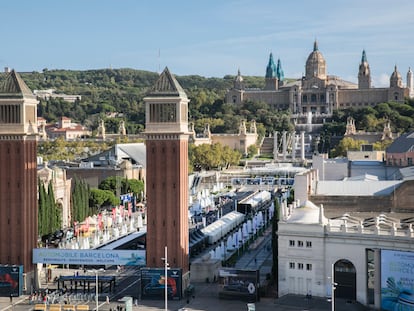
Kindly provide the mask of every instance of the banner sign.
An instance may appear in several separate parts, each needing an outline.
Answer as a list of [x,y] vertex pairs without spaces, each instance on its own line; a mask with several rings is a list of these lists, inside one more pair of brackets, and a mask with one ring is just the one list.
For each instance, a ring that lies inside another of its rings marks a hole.
[[181,269],[167,269],[167,281],[165,281],[165,269],[159,268],[141,268],[141,288],[142,298],[152,298],[158,299],[165,298],[165,285],[167,282],[167,293],[168,299],[181,299],[182,294],[182,273]]
[[414,311],[414,252],[387,250],[382,249],[381,252],[381,310],[389,310],[387,311],[401,310]]
[[259,293],[258,288],[260,283],[259,276],[259,270],[247,270],[231,268],[220,268],[219,271],[219,282],[221,289],[219,292],[219,297],[224,298],[234,299],[237,297],[241,299],[259,301]]
[[23,266],[19,265],[20,266],[14,265],[0,265],[0,297],[17,297],[22,294],[23,280]]
[[73,250],[69,249],[38,248],[33,249],[33,263],[56,264],[92,265],[110,265],[133,266],[146,266],[146,259],[145,250],[109,250],[77,249]]

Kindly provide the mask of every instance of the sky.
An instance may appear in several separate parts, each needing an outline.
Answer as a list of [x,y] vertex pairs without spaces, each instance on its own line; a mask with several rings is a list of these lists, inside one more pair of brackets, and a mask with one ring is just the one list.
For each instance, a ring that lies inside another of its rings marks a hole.
[[408,67],[414,68],[414,0],[408,0],[294,0],[287,1],[269,0],[174,0],[17,0],[0,0],[1,27],[0,32],[0,68],[9,67],[19,72],[52,69],[80,70],[114,68],[130,68],[155,72],[161,72],[166,66],[175,75],[196,75],[221,78],[227,75],[236,75],[239,68],[242,75],[264,76],[270,52],[276,60],[280,58],[286,78],[299,78],[305,73],[305,62],[312,50],[315,39],[326,61],[328,74],[338,76],[349,81],[356,82],[362,51],[366,51],[374,87],[389,86],[389,78],[396,65],[401,74],[405,84]]

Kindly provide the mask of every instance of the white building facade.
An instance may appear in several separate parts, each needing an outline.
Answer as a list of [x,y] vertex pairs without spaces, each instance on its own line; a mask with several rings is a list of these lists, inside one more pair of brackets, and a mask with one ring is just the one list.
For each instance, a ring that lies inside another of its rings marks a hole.
[[282,204],[278,235],[279,239],[279,296],[289,294],[310,295],[322,297],[330,297],[332,293],[332,274],[337,285],[335,291],[335,298],[343,298],[349,301],[356,301],[365,305],[373,306],[378,310],[381,306],[381,254],[383,250],[388,250],[400,252],[411,252],[414,259],[414,246],[413,219],[404,217],[394,218],[381,214],[371,217],[354,217],[347,214],[333,219],[327,219],[324,215],[323,207],[316,206],[308,200],[302,207],[294,208]]

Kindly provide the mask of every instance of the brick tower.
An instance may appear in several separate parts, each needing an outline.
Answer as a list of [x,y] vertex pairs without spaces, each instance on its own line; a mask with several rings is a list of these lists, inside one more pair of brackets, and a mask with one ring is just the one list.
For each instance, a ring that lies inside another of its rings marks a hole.
[[17,73],[13,70],[7,74],[0,88],[0,223],[0,264],[22,265],[25,273],[34,272],[34,266],[32,262],[32,249],[37,246],[38,227],[37,191],[37,100],[31,91]]
[[146,153],[147,175],[146,179],[147,209],[147,228],[146,247],[147,267],[164,267],[163,259],[166,245],[168,248],[168,263],[171,268],[181,268],[183,273],[183,285],[188,281],[189,261],[188,197],[188,104],[189,100],[185,92],[166,67],[156,83],[144,99],[146,108]]

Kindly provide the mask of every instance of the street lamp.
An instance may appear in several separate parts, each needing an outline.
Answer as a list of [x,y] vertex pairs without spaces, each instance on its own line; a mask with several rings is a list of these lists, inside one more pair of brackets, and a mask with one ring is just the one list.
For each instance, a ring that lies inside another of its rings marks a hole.
[[98,311],[99,303],[98,299],[99,295],[98,277],[98,273],[102,271],[104,271],[104,269],[102,268],[98,269],[89,270],[89,272],[94,273],[95,273],[96,278],[95,283],[96,281],[96,294],[95,292],[96,300],[96,311]]
[[335,290],[338,283],[335,283],[334,268],[334,264],[332,264],[331,275],[331,310],[334,311],[335,311]]
[[164,265],[165,271],[164,270],[165,276],[164,284],[165,286],[165,311],[168,311],[168,298],[167,281],[167,276],[169,263],[168,265],[167,248],[167,246],[165,246],[165,256],[164,258],[160,258],[164,261]]

